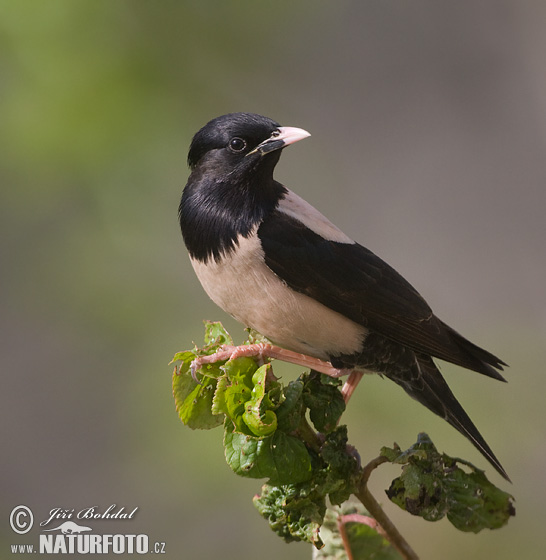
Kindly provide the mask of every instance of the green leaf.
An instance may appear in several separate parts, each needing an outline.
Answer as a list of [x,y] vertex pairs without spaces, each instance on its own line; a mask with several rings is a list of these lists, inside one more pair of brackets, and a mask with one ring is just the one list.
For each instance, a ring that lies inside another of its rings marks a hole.
[[173,358],[170,363],[171,364],[179,361],[183,363],[179,365],[179,372],[184,373],[188,371],[190,367],[192,361],[197,357],[195,353],[190,351],[183,351],[175,354]]
[[401,560],[402,557],[390,543],[374,529],[365,524],[356,522],[346,523],[346,532],[352,554],[352,558],[356,559],[391,560]]
[[231,423],[227,421],[225,425],[224,442],[226,461],[232,470],[241,476],[253,478],[268,478],[272,484],[288,484],[302,482],[311,478],[311,463],[309,455],[303,443],[296,438],[279,431],[270,436],[260,438],[235,432]]
[[260,343],[267,344],[271,344],[271,343],[266,337],[262,335],[258,332],[251,328],[246,328],[245,331],[246,331],[248,335],[248,340],[243,344],[255,344]]
[[258,366],[255,360],[249,357],[241,357],[227,361],[222,367],[223,372],[228,376],[231,384],[243,384],[251,389],[252,387],[252,378],[258,367]]
[[223,367],[227,380],[220,383],[216,392],[214,403],[214,410],[224,412],[234,424],[236,432],[260,437],[272,434],[277,428],[277,418],[274,411],[284,399],[280,385],[272,375],[270,363],[259,368],[254,360],[248,357],[242,357],[227,362]]
[[392,482],[386,495],[396,504],[413,515],[418,515],[429,521],[438,521],[446,515],[448,507],[445,489],[437,472],[424,470],[421,465],[415,465],[409,464],[403,468],[403,474]]
[[447,517],[452,524],[461,531],[477,533],[485,528],[494,529],[504,526],[510,517],[516,514],[512,502],[512,497],[507,493],[499,489],[489,482],[482,471],[477,470],[469,474],[457,468],[450,475],[447,482],[448,490],[448,507]]
[[345,410],[346,405],[342,395],[337,385],[322,382],[322,375],[311,374],[305,382],[303,397],[303,402],[309,409],[310,418],[317,430],[322,433],[327,433],[335,429],[341,416]]
[[325,440],[320,453],[326,464],[325,472],[327,484],[324,490],[327,493],[332,504],[339,505],[348,499],[355,490],[360,475],[359,460],[351,451],[347,444],[347,427],[342,425],[332,432],[326,435]]
[[209,347],[216,346],[214,347],[219,347],[223,345],[233,345],[233,341],[231,337],[227,331],[223,326],[221,322],[216,322],[204,321],[205,327],[205,338],[204,336],[205,345]]
[[212,414],[217,415],[223,414],[227,414],[227,405],[225,399],[225,391],[229,384],[228,377],[224,375],[218,378],[216,389],[213,397],[211,409]]
[[258,367],[256,363],[253,359],[246,357],[242,357],[234,360],[229,360],[222,368],[227,378],[227,383],[222,383],[218,392],[222,390],[222,395],[218,395],[214,402],[219,404],[220,400],[224,403],[224,411],[233,423],[236,431],[243,434],[252,435],[252,431],[247,425],[243,418],[246,408],[246,403],[251,399],[253,386],[252,379],[254,373]]
[[[381,453],[393,462],[403,464],[402,475],[393,481],[387,493],[388,497],[401,508],[414,515],[418,515],[429,521],[436,521],[446,516],[454,526],[463,531],[478,532],[485,528],[494,529],[505,525],[510,517],[515,514],[511,496],[493,485],[486,477],[483,472],[467,462],[439,453],[426,434],[420,434],[417,443],[406,451],[384,448]],[[456,464],[461,463],[471,470],[469,474]]]
[[266,393],[266,385],[267,377],[271,369],[271,364],[266,364],[258,368],[252,377],[252,382],[253,386],[250,400],[246,401],[243,417],[244,422],[250,429],[253,435],[258,436],[266,436],[272,434],[277,428],[277,417],[273,409],[277,407],[272,401],[268,393]]
[[203,377],[202,384],[197,383],[193,378],[190,371],[192,361],[198,356],[190,351],[176,353],[171,363],[180,361],[173,373],[172,386],[176,409],[182,422],[192,429],[211,429],[223,423],[223,416],[217,416],[212,410],[212,403],[216,388],[216,379],[221,373],[218,364],[207,365],[207,376]]
[[192,378],[189,372],[179,374],[174,370],[172,383],[176,409],[182,422],[192,429],[211,429],[223,423],[223,416],[214,415],[211,410],[213,398],[216,387],[216,379],[212,378],[205,378],[201,386]]
[[269,522],[271,529],[287,542],[298,541],[304,541],[314,544],[317,549],[323,545],[319,532],[326,508],[323,498],[314,496],[312,490],[312,486],[309,482],[296,485],[273,486],[266,483],[262,488],[261,495],[255,496],[253,502],[261,515]]
[[301,423],[305,408],[303,404],[302,395],[304,384],[300,379],[288,383],[290,384],[283,389],[283,398],[282,402],[276,411],[278,425],[278,429],[288,433],[295,431]]

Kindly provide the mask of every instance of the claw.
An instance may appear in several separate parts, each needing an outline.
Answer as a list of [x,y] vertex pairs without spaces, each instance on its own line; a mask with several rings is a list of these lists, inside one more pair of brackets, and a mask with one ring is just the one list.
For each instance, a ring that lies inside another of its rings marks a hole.
[[197,358],[191,362],[190,367],[191,375],[194,381],[200,385],[202,383],[198,380],[197,375],[197,370],[200,369],[201,365],[199,362],[199,358]]

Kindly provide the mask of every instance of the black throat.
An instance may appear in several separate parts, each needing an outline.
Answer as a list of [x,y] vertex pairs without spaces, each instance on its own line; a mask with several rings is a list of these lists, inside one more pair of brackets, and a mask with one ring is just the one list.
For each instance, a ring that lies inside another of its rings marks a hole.
[[235,249],[239,235],[248,237],[254,229],[277,205],[287,192],[286,188],[272,178],[272,170],[267,173],[252,173],[242,177],[230,174],[217,177],[197,168],[192,173],[183,192],[179,208],[179,220],[184,241],[191,257],[205,263],[212,258],[217,261]]

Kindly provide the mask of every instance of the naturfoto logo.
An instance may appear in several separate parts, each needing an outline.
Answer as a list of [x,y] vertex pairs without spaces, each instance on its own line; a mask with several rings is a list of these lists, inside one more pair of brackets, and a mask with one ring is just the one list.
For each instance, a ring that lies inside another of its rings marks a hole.
[[[125,521],[133,519],[139,508],[127,509],[123,506],[113,504],[105,509],[95,506],[87,507],[82,509],[57,507],[50,510],[46,518],[38,524],[42,532],[38,536],[38,543],[11,543],[11,554],[44,554],[91,555],[100,554],[104,555],[135,554],[144,555],[149,553],[166,554],[165,542],[151,541],[147,534],[138,534],[130,530],[120,532],[117,528],[102,534],[95,532],[93,520]],[[13,532],[18,535],[26,535],[33,528],[34,514],[28,506],[20,505],[12,509],[9,520]],[[88,520],[85,524],[78,520]]]
[[70,521],[66,521],[59,526],[51,529],[44,529],[44,531],[51,531],[60,530],[64,534],[78,534],[85,531],[91,531],[92,529],[88,527],[78,525],[74,522]]

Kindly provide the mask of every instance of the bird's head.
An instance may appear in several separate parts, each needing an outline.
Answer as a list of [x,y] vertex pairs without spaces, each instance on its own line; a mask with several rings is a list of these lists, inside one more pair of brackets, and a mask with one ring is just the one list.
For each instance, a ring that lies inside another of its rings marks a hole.
[[192,171],[198,167],[206,168],[209,172],[213,170],[222,174],[226,173],[240,175],[260,168],[273,170],[279,158],[282,148],[309,136],[308,132],[299,128],[281,126],[270,118],[250,113],[231,113],[213,119],[195,134],[191,144],[188,156],[188,163]]

